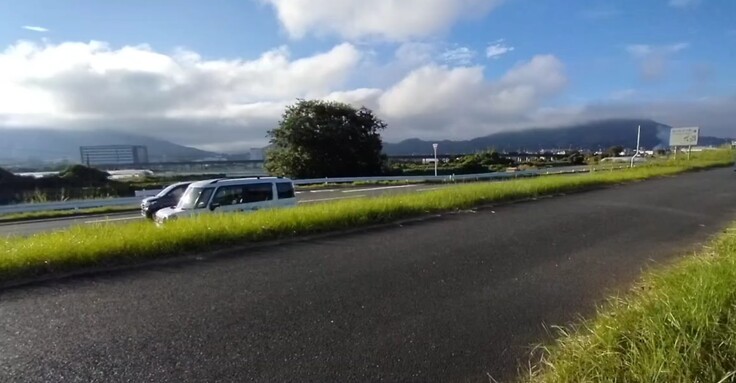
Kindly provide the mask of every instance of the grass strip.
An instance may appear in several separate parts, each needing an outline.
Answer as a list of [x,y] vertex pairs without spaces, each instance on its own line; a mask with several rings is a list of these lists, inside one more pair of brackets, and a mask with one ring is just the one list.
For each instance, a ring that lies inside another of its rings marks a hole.
[[613,299],[600,310],[596,318],[587,322],[560,330],[560,337],[553,346],[543,348],[542,363],[522,380],[530,383],[549,382],[736,382],[736,223],[695,256],[689,257],[668,268],[650,273],[625,298]]
[[669,163],[614,172],[601,171],[580,175],[558,175],[491,183],[465,184],[433,191],[299,206],[294,208],[268,210],[247,214],[205,214],[197,217],[169,222],[163,227],[155,227],[149,222],[140,222],[76,226],[62,231],[37,234],[29,237],[7,237],[0,240],[0,281],[68,271],[83,267],[130,263],[145,259],[157,258],[251,242],[269,240],[390,222],[405,218],[469,208],[488,203],[521,199],[674,174],[692,169],[723,165],[732,161],[730,150],[706,155],[689,162]]
[[398,180],[393,181],[361,181],[338,183],[325,183],[305,185],[300,185],[296,186],[296,191],[307,191],[327,189],[333,189],[358,187],[381,186],[406,185],[411,184],[417,184],[428,183],[428,181]]
[[60,218],[95,215],[135,211],[140,209],[140,207],[134,206],[112,206],[108,207],[104,207],[84,209],[64,210],[51,210],[8,214],[0,215],[0,223],[6,223],[55,218]]

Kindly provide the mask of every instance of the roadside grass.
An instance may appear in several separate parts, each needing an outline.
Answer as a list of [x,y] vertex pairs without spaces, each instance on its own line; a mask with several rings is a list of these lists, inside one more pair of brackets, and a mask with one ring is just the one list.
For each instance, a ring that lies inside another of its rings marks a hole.
[[542,348],[541,362],[521,379],[528,383],[548,382],[736,382],[736,223],[700,252],[664,269],[650,273],[623,298],[612,299],[600,309],[596,318],[577,325],[559,329],[560,338],[551,346]]
[[29,237],[7,237],[0,240],[0,281],[68,271],[83,267],[103,266],[129,263],[145,259],[166,257],[226,247],[230,245],[277,239],[383,223],[435,213],[449,212],[491,203],[529,198],[675,174],[694,168],[726,165],[732,161],[731,152],[723,151],[719,157],[695,159],[686,165],[649,166],[614,172],[597,172],[580,175],[555,175],[491,183],[471,183],[426,192],[303,205],[294,208],[259,211],[251,214],[213,214],[172,221],[160,228],[145,222],[77,226],[63,231],[37,234]]
[[104,207],[84,209],[64,210],[56,210],[40,211],[21,213],[13,213],[0,215],[0,223],[5,223],[18,222],[32,220],[59,218],[83,216],[105,214],[135,211],[140,208],[136,206],[112,206],[110,207]]
[[326,183],[307,185],[296,185],[296,191],[309,191],[314,190],[348,188],[356,187],[379,186],[387,186],[416,184],[429,183],[429,181],[393,180],[395,181],[360,181],[340,183]]

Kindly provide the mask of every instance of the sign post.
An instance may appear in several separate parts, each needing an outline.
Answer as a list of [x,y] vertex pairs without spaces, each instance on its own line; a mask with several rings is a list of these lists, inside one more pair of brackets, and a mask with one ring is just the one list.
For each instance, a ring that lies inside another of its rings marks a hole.
[[675,160],[677,157],[677,153],[678,147],[688,147],[688,160],[690,159],[690,155],[692,146],[697,145],[699,137],[699,127],[688,127],[684,128],[672,128],[670,132],[670,139],[669,143],[670,147],[674,147],[675,153]]

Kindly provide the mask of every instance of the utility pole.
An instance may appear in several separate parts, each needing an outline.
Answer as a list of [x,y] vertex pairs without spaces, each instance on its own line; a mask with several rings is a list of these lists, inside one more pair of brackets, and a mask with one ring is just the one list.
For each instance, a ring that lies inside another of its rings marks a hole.
[[438,145],[437,143],[433,143],[434,159],[434,176],[437,177],[438,175],[438,166],[437,151]]

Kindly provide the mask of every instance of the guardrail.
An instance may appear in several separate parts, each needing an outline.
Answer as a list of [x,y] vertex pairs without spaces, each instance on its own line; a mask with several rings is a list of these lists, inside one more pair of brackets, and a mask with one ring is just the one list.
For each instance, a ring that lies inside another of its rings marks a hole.
[[[527,170],[522,171],[456,175],[428,176],[407,176],[361,177],[327,178],[293,180],[294,185],[309,185],[329,183],[370,182],[401,181],[406,182],[460,182],[530,177],[543,175],[577,173],[590,171],[590,167],[584,166],[568,167],[551,170],[547,169]],[[41,211],[60,210],[76,210],[103,207],[138,205],[143,197],[157,194],[159,190],[138,191],[136,197],[128,197],[104,199],[76,200],[56,202],[34,203],[29,203],[0,206],[0,215],[7,214]]]
[[80,200],[76,200],[56,202],[30,203],[7,205],[0,206],[0,214],[6,214],[21,213],[39,211],[64,210],[76,210],[103,207],[116,206],[124,206],[128,205],[132,206],[139,205],[141,201],[141,197],[124,197],[120,198],[100,199]]

